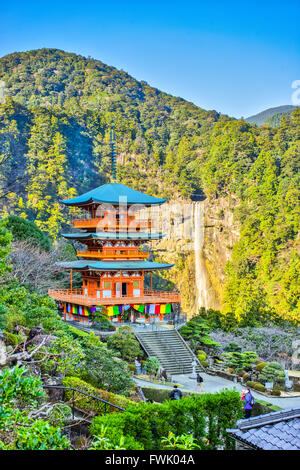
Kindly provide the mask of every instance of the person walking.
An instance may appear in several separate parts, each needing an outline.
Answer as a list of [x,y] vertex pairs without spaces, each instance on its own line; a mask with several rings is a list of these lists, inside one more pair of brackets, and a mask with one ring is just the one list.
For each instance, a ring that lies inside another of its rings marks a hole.
[[168,381],[168,377],[167,373],[165,369],[163,369],[161,373],[162,378],[166,381],[164,382]]
[[200,388],[200,392],[204,392],[203,386],[202,383],[203,385],[203,380],[202,375],[201,377],[199,373],[197,373],[197,379],[196,377],[197,383],[198,384]]
[[244,418],[247,419],[251,417],[253,407],[255,403],[255,400],[252,394],[250,389],[249,388],[246,390],[246,394],[245,394],[243,399],[244,405],[243,412],[244,410]]
[[182,394],[181,390],[178,389],[177,385],[174,385],[174,387],[172,391],[170,392],[169,396],[171,400],[180,400],[182,398]]
[[160,365],[158,376],[159,374],[159,378],[163,380],[165,383],[168,379],[168,377],[165,369],[161,366]]

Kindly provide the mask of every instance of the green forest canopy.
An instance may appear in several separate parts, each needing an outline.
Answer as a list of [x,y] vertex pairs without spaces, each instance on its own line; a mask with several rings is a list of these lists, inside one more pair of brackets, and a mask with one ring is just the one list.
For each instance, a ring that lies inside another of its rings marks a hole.
[[299,107],[289,116],[283,117],[278,127],[257,127],[242,120],[231,119],[214,111],[206,111],[182,99],[173,97],[131,77],[126,73],[95,60],[53,49],[43,49],[22,53],[11,54],[0,59],[0,79],[6,83],[7,100],[0,107],[0,208],[2,216],[13,214],[32,220],[54,239],[58,237],[62,227],[69,219],[58,201],[90,189],[110,180],[109,149],[109,129],[114,118],[117,137],[118,158],[117,173],[121,182],[153,195],[170,198],[190,198],[196,191],[213,200],[233,193],[240,203],[233,214],[240,224],[240,238],[234,247],[231,261],[227,265],[226,282],[224,287],[223,314],[232,314],[240,321],[250,318],[260,321],[273,316],[296,323],[300,321],[299,278],[299,192],[300,112]]

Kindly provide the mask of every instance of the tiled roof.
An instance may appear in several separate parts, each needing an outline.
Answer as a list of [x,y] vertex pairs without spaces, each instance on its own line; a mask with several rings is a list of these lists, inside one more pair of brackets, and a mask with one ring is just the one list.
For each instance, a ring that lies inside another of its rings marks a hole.
[[124,185],[120,183],[109,183],[98,187],[88,192],[74,198],[62,201],[64,204],[72,206],[78,206],[93,203],[103,203],[116,204],[118,205],[126,202],[128,204],[139,204],[148,206],[151,205],[163,204],[167,200],[147,195]]
[[159,239],[164,237],[166,235],[159,233],[132,232],[98,232],[94,233],[84,232],[76,232],[78,233],[62,234],[63,238],[74,239],[88,239],[111,240],[136,240]]
[[68,269],[88,269],[100,271],[109,271],[130,270],[149,271],[163,269],[168,269],[175,265],[174,264],[158,263],[147,261],[99,261],[77,260],[78,261],[62,262],[57,263],[58,266]]
[[298,408],[293,408],[270,413],[251,418],[241,420],[237,421],[235,429],[227,429],[227,432],[234,438],[256,449],[269,450],[300,450],[300,407]]

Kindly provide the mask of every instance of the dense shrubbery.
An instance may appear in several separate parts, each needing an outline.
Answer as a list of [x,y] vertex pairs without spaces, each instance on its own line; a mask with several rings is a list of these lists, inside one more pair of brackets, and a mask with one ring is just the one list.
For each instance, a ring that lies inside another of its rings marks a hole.
[[96,387],[105,389],[111,392],[119,393],[127,395],[133,386],[133,381],[126,362],[114,357],[114,352],[101,343],[97,337],[93,339],[91,334],[88,339],[82,339],[81,344],[84,350],[85,358],[78,372],[80,378],[85,381]]
[[284,383],[286,379],[285,375],[284,370],[281,366],[281,365],[275,362],[271,362],[264,367],[258,377],[262,382],[272,382],[275,384],[282,384]]
[[26,240],[33,245],[37,246],[39,249],[49,251],[51,246],[51,242],[49,238],[46,233],[41,230],[36,226],[34,222],[27,220],[23,218],[11,215],[6,218],[6,226],[8,230],[12,233],[14,241],[22,241]]
[[[151,387],[143,387],[143,389],[142,389],[146,399],[151,400],[155,402],[161,403],[167,400],[169,400],[169,396],[170,390],[168,389],[163,389]],[[187,397],[192,395],[194,393],[182,390],[183,397]]]
[[[121,408],[125,408],[134,402],[123,396],[112,393],[105,390],[98,389],[78,378],[74,377],[67,377],[63,379],[63,385],[67,387],[72,387],[83,391],[100,398],[117,406]],[[79,393],[75,392],[75,397],[76,407],[82,410],[89,411],[100,412],[100,413],[104,412],[104,408],[102,403],[98,403],[97,401],[90,398]],[[66,391],[66,400],[72,400],[72,391]],[[112,407],[108,407],[106,411],[115,413],[116,409]]]
[[236,370],[237,371],[247,370],[252,368],[252,366],[257,360],[257,355],[255,352],[251,351],[247,351],[243,352],[227,352],[222,354],[224,361],[227,366]]
[[12,369],[4,369],[0,375],[0,449],[5,450],[61,450],[70,448],[69,441],[63,436],[59,428],[50,425],[47,421],[31,418],[27,415],[30,411],[34,412],[38,404],[41,404],[45,397],[45,393],[42,388],[40,379],[29,375],[27,370],[23,367],[19,368],[16,367]]
[[234,445],[226,432],[226,428],[232,427],[242,415],[241,403],[239,394],[234,391],[226,391],[214,394],[206,394],[183,399],[179,401],[168,401],[158,405],[141,403],[137,405],[127,407],[125,412],[107,416],[95,417],[91,429],[92,434],[96,437],[101,430],[101,425],[107,427],[110,436],[119,440],[121,435],[133,440],[132,444],[141,446],[145,449],[162,449],[164,439],[172,432],[177,436],[187,433],[193,435],[198,445],[204,449],[232,449]]
[[130,363],[133,363],[136,357],[144,355],[140,347],[139,343],[135,337],[131,328],[126,326],[118,328],[116,333],[108,337],[107,341],[107,345],[110,349],[115,351],[119,353],[121,358]]
[[192,349],[196,350],[201,349],[205,347],[209,350],[214,350],[221,345],[212,339],[209,335],[211,329],[207,322],[201,315],[196,315],[183,326],[179,330],[181,335],[187,340],[191,342]]
[[259,382],[250,381],[246,382],[247,383],[245,384],[249,387],[254,389],[258,391],[265,392],[266,392],[266,389],[264,385]]
[[263,362],[258,362],[260,363],[256,364],[256,370],[259,372],[263,371],[261,370],[269,363]]

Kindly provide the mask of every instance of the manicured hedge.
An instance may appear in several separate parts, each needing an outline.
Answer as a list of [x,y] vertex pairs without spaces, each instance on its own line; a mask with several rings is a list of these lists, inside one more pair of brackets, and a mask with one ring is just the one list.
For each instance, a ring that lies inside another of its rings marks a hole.
[[[162,389],[151,387],[144,387],[142,388],[145,398],[151,400],[155,402],[161,403],[165,401],[165,400],[169,400],[169,394],[171,390],[167,389]],[[184,392],[182,391],[184,397],[187,396],[191,396],[193,392]]]
[[263,392],[266,392],[266,389],[264,385],[259,382],[249,381],[245,383],[247,386],[254,389],[255,390]]
[[263,368],[267,365],[268,365],[268,362],[259,362],[256,366],[256,370],[260,372],[261,372]]
[[[121,408],[125,408],[129,405],[135,404],[134,402],[120,395],[115,394],[107,391],[96,388],[84,381],[78,378],[74,377],[65,377],[62,382],[64,386],[68,387],[72,387],[90,394],[100,398]],[[74,395],[75,399],[76,407],[81,410],[94,412],[96,414],[101,414],[104,410],[103,404],[99,402],[77,392],[76,391]],[[73,391],[65,391],[65,400],[72,400],[73,395]],[[106,410],[111,413],[117,411],[114,407],[110,407]]]
[[218,393],[196,395],[173,401],[169,400],[161,404],[141,403],[128,406],[125,412],[94,417],[91,429],[92,435],[96,436],[100,434],[102,424],[107,428],[107,435],[112,436],[123,435],[127,438],[131,438],[136,445],[142,445],[145,450],[163,449],[161,441],[170,431],[177,435],[181,435],[185,433],[191,433],[203,449],[234,449],[234,443],[227,433],[225,429],[234,427],[236,421],[243,416],[240,395],[236,390],[226,390]]
[[74,327],[70,325],[67,326],[69,326],[69,330],[72,335],[76,338],[85,338],[89,337],[89,333]]

